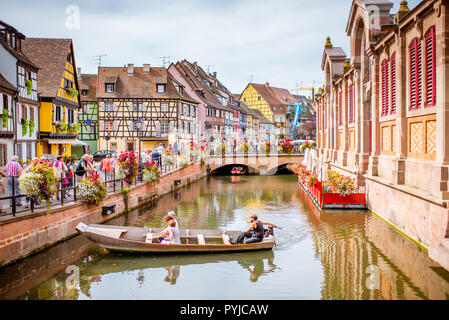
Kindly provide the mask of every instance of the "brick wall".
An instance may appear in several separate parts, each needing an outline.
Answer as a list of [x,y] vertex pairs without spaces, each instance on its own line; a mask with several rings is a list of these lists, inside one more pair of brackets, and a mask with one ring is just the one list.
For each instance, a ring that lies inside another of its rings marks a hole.
[[[53,209],[48,213],[44,211],[32,214],[22,217],[12,217],[8,220],[0,222],[0,266],[25,257],[29,255],[77,234],[75,228],[78,223],[83,222],[87,224],[104,222],[121,214],[125,208],[122,195],[118,192],[108,196],[103,205],[115,204],[115,214],[107,216],[101,216],[101,207],[93,205],[88,205],[81,202]],[[182,182],[181,187],[189,183],[199,179],[206,175],[205,170],[201,170],[200,165],[196,164],[183,169],[179,169],[166,175],[162,176],[160,183],[155,186],[144,184],[133,188],[129,194],[129,209],[135,208],[146,203],[144,196],[156,191],[158,197],[167,194],[175,189],[173,182],[179,178]]]

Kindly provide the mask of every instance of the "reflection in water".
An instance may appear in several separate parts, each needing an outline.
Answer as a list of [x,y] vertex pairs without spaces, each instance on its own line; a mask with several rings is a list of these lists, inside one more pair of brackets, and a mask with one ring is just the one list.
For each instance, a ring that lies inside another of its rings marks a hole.
[[[173,209],[182,228],[243,230],[247,228],[248,217],[252,214],[281,226],[284,230],[275,230],[276,244],[275,250],[245,253],[172,255],[129,255],[109,253],[99,249],[92,249],[92,243],[82,237],[77,237],[17,264],[0,270],[0,298],[45,299],[243,299],[250,297],[265,299],[449,299],[448,273],[430,260],[425,252],[375,217],[364,211],[357,212],[340,210],[319,212],[301,193],[294,176],[243,176],[239,177],[211,177],[164,197],[151,207],[142,208],[113,220],[109,224],[155,227],[163,227],[162,216]],[[77,267],[79,275],[68,267],[71,263]]]

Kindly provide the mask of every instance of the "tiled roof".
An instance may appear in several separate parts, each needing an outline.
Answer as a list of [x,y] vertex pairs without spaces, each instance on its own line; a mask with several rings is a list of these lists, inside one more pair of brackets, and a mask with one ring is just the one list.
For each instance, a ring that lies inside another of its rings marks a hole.
[[80,92],[81,101],[84,102],[88,102],[96,101],[97,76],[96,74],[81,74],[80,78],[78,78],[78,82],[80,87],[80,91],[85,90],[87,90],[87,96],[82,96],[82,92]]
[[271,111],[275,114],[285,114],[286,112],[285,108],[283,107],[284,103],[281,102],[276,95],[271,89],[269,85],[267,84],[259,84],[251,83],[250,85],[256,90],[269,105],[271,109]]
[[38,76],[38,85],[40,97],[56,97],[61,84],[61,81],[68,55],[72,46],[72,39],[37,38],[28,38],[22,42],[22,47],[25,54],[40,68]]
[[[18,51],[9,46],[5,40],[1,37],[0,38],[0,44],[12,55],[17,59],[22,62],[28,65],[37,69],[38,69],[38,66],[30,60],[30,58],[23,52]],[[23,42],[24,44],[25,40],[22,40],[22,49],[24,52],[23,46]]]
[[290,104],[294,103],[296,99],[293,96],[289,91],[289,90],[281,88],[278,88],[270,86],[271,89],[279,100],[284,104]]
[[253,113],[254,114],[259,118],[260,123],[263,123],[272,124],[273,122],[269,120],[265,117],[263,115],[261,111],[256,109],[250,109]]
[[17,92],[17,89],[5,78],[4,77],[0,72],[0,88],[2,88],[13,91],[13,92]]
[[[98,79],[97,98],[170,98],[186,100],[192,103],[198,103],[184,91],[183,95],[181,96],[176,88],[172,77],[165,68],[151,68],[149,73],[143,73],[143,67],[134,67],[133,74],[128,76],[128,67],[99,67],[98,74]],[[105,79],[116,79],[114,93],[105,93]],[[164,93],[157,93],[157,84],[161,84],[166,81],[166,89]]]

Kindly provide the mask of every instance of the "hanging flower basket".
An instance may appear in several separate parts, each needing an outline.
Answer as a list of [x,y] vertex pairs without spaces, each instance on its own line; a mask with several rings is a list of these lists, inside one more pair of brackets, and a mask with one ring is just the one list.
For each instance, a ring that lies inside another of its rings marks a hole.
[[179,157],[178,155],[177,162],[177,166],[182,168],[186,168],[189,164],[189,159],[186,157],[182,155],[180,155]]
[[47,158],[43,160],[38,160],[32,161],[26,172],[20,176],[19,181],[19,187],[21,191],[29,197],[33,196],[37,196],[41,200],[45,200],[47,203],[47,210],[49,210],[50,200],[53,193],[56,192],[56,181],[52,164]]
[[290,156],[293,151],[293,146],[291,142],[293,141],[291,139],[287,139],[283,141],[282,141],[278,148],[279,153],[284,153]]
[[116,174],[118,179],[123,179],[126,184],[131,185],[134,181],[136,177],[137,173],[137,159],[133,152],[122,152],[119,156],[117,160],[116,169]]
[[160,182],[161,173],[157,165],[154,161],[150,162],[147,162],[144,167],[143,172],[143,181],[147,183],[151,183],[155,184]]
[[28,122],[29,130],[29,136],[31,137],[33,135],[34,131],[34,122],[33,120],[29,120]]
[[98,174],[95,174],[90,177],[81,180],[77,186],[77,190],[80,200],[89,204],[94,205],[101,205],[106,197],[107,195],[107,190],[103,182]]

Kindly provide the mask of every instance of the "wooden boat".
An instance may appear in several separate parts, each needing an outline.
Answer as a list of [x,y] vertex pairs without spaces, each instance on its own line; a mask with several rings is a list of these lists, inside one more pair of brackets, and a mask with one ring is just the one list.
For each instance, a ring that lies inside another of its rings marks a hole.
[[231,170],[231,174],[234,175],[242,175],[246,173],[246,170],[244,168],[240,167],[235,167]]
[[77,225],[76,230],[87,236],[92,241],[104,248],[115,251],[158,253],[178,253],[201,252],[229,252],[248,251],[272,249],[275,244],[274,236],[270,235],[264,238],[263,241],[256,243],[234,245],[230,243],[230,238],[235,239],[242,231],[206,230],[180,229],[181,244],[162,244],[152,239],[153,234],[159,233],[164,228],[151,228],[120,226],[92,224],[88,225],[81,223]]

